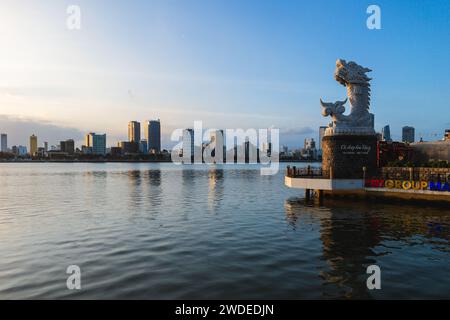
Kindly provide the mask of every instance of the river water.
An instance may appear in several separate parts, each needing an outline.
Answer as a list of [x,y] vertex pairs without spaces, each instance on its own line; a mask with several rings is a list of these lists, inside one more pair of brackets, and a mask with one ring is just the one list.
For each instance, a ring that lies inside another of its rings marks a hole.
[[[322,206],[304,202],[302,190],[290,189],[284,186],[284,166],[275,176],[262,176],[257,167],[241,165],[207,166],[179,166],[172,164],[126,163],[93,164],[85,163],[2,163],[0,167],[0,299],[7,299],[238,299],[371,299],[450,298],[450,208],[442,207],[378,203],[347,200],[326,200]],[[381,268],[381,290],[368,290],[366,267],[376,264]],[[68,290],[66,269],[71,264],[81,268],[81,290]]]

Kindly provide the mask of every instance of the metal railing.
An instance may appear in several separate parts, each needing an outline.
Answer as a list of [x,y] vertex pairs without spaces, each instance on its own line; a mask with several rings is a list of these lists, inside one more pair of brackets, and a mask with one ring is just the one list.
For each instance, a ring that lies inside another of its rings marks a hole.
[[422,180],[438,182],[450,182],[450,170],[439,170],[443,172],[438,173],[432,169],[428,170],[424,170],[421,168],[414,168],[392,168],[381,170],[377,178],[387,180],[410,180],[417,181]]
[[323,176],[322,168],[315,168],[310,166],[302,168],[297,168],[296,166],[290,167],[292,166],[287,166],[286,171],[286,176],[293,178],[301,177],[306,178],[322,178]]

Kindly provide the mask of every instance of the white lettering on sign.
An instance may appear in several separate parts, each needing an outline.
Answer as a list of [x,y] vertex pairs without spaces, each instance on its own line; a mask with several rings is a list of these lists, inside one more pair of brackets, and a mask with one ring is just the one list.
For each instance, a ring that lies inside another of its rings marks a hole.
[[346,145],[341,145],[341,150],[343,154],[347,154],[352,155],[356,154],[357,155],[361,154],[362,155],[368,155],[371,150],[371,146],[369,146],[364,144],[360,144],[352,145],[348,144]]

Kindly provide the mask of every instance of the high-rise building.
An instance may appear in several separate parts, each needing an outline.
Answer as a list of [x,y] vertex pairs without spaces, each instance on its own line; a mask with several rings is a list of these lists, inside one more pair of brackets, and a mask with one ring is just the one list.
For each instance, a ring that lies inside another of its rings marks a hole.
[[91,148],[92,148],[92,153],[94,154],[101,155],[105,155],[106,153],[106,134],[100,134],[90,133],[86,135],[86,147]]
[[48,150],[48,142],[44,142],[44,149],[46,153]]
[[154,152],[155,153],[160,153],[161,151],[161,130],[160,121],[159,119],[157,120],[153,120],[147,121],[145,131],[145,136],[147,140],[148,144],[148,149],[150,153]]
[[37,136],[36,136],[33,134],[30,138],[30,154],[33,156],[37,154],[38,148],[38,143]]
[[382,128],[382,140],[387,142],[391,142],[392,140],[391,138],[390,127],[391,126],[387,125]]
[[210,141],[211,143],[220,144],[223,148],[224,142],[224,130],[212,130],[210,133]]
[[182,149],[183,153],[183,158],[188,159],[189,157],[193,158],[194,154],[194,130],[192,129],[184,129],[183,132],[183,145]]
[[129,142],[139,143],[141,139],[141,134],[140,123],[136,121],[130,121],[128,125],[128,138]]
[[1,141],[0,152],[7,152],[8,150],[7,138],[7,134],[1,134]]
[[75,151],[75,145],[74,140],[70,139],[69,140],[63,141],[60,142],[60,151],[65,152],[67,152],[69,155],[73,155]]
[[316,143],[314,139],[312,138],[306,138],[304,141],[304,147],[301,152],[303,157],[308,159],[315,160],[317,159],[317,154]]
[[312,138],[306,138],[304,141],[304,148],[307,149],[315,149],[316,147],[315,140]]
[[210,143],[214,143],[214,149],[211,154],[211,155],[215,157],[216,164],[217,163],[222,163],[224,160],[224,156],[226,153],[225,141],[224,134],[224,130],[212,130],[210,133]]
[[[249,137],[246,137],[245,140],[243,147],[244,155],[244,162],[247,163],[257,163],[258,159],[258,149],[256,144],[251,143]],[[240,162],[239,159],[238,162]]]
[[414,127],[406,126],[402,128],[402,140],[403,142],[412,143],[415,141],[415,131]]
[[325,126],[320,126],[319,129],[319,150],[322,150],[322,140],[325,134],[325,130],[328,128]]
[[92,139],[92,135],[96,134],[94,133],[90,133],[85,136],[85,142],[84,146],[87,147],[92,147],[93,143]]

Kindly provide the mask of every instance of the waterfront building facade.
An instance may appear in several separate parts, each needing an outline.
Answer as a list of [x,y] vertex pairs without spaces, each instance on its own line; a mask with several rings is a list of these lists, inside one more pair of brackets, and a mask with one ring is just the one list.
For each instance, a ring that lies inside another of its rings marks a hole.
[[148,148],[148,144],[147,140],[143,139],[142,139],[139,144],[139,153],[143,154],[147,154],[149,150]]
[[88,148],[91,148],[92,152],[92,154],[101,155],[105,155],[106,153],[106,134],[102,134],[90,133],[86,135],[86,142],[85,140],[86,145],[84,145]]
[[[75,144],[73,139],[68,139],[70,140],[62,141],[60,143],[60,151],[63,152],[64,152],[70,155],[73,155],[75,151]],[[44,146],[44,151],[46,152],[48,151]]]
[[122,154],[135,154],[139,152],[139,144],[134,142],[124,141],[122,141],[118,143],[118,147],[122,150]]
[[441,161],[445,162],[450,163],[450,139],[444,139],[446,140],[430,141],[426,142],[422,141],[410,144],[410,145],[414,151],[414,161],[416,164],[425,163],[433,161]]
[[121,147],[117,146],[119,147],[111,147],[110,150],[110,155],[115,157],[120,156],[122,155],[122,151],[123,151]]
[[92,147],[90,147],[83,145],[81,148],[81,153],[86,155],[94,153],[92,151]]
[[19,156],[25,156],[27,153],[28,152],[27,147],[20,145],[18,146],[13,146],[12,149],[12,153]]

